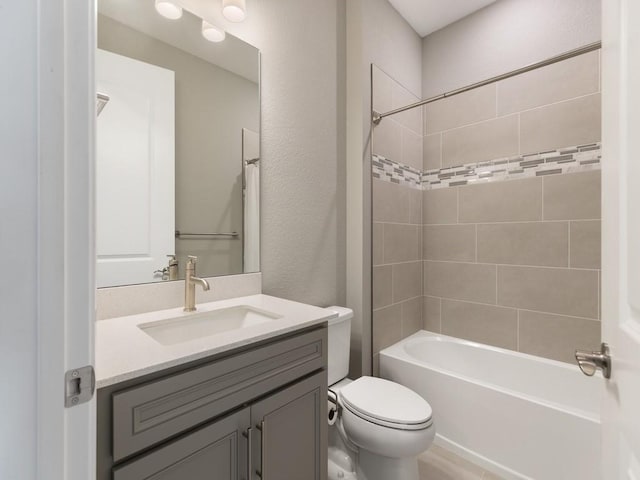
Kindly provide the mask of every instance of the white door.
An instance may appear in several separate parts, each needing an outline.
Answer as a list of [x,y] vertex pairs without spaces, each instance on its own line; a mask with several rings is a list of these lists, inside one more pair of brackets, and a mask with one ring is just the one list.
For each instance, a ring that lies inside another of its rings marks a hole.
[[97,287],[151,282],[161,280],[162,274],[154,273],[167,265],[167,256],[175,253],[174,159],[175,155],[175,72],[103,50],[96,50],[96,75],[97,91],[108,96],[109,100],[97,119],[97,169],[96,173],[97,203]]
[[640,4],[637,0],[605,0],[603,4],[603,219],[602,299],[603,340],[609,344],[612,361],[612,375],[606,386],[603,414],[603,480],[640,479],[640,159],[637,143],[640,131]]

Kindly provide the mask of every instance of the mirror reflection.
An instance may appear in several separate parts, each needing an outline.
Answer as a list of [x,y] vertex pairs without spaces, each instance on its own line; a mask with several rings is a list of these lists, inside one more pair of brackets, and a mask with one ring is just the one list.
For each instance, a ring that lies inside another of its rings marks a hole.
[[259,50],[209,24],[185,9],[179,18],[169,19],[159,14],[152,0],[98,0],[98,48],[96,56],[97,111],[97,280],[100,287],[183,279],[187,255],[197,256],[198,275],[202,277],[259,271],[260,156],[259,149]]

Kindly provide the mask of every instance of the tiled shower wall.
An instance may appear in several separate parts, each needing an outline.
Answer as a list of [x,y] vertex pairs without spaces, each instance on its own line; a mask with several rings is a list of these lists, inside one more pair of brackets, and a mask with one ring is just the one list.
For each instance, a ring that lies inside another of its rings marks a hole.
[[[593,52],[424,107],[422,190],[418,190],[410,181],[391,182],[378,167],[373,179],[374,305],[374,353],[413,332],[418,324],[404,320],[402,310],[407,294],[416,305],[415,290],[421,284],[423,329],[570,362],[575,347],[597,347],[600,338],[599,305],[600,262],[600,195],[599,148],[600,134],[599,53]],[[374,131],[373,151],[384,159],[374,158],[374,173],[377,163],[406,152],[388,132],[379,137],[378,131],[390,118],[385,118]],[[395,280],[393,273],[416,263],[415,243],[422,244],[423,278],[402,284]],[[423,229],[416,233],[406,210],[411,211],[398,192],[408,198],[419,192],[423,197]],[[470,168],[454,179],[448,178],[451,167],[481,163]],[[482,179],[483,164],[502,174]],[[554,156],[553,166],[545,169],[545,157]],[[385,95],[375,88],[380,72],[374,73],[374,94]],[[408,167],[399,177],[412,177]],[[387,172],[399,166],[383,164]],[[572,147],[585,145],[583,154]],[[590,150],[594,156],[583,160]],[[398,291],[410,285],[409,292]]]
[[[373,203],[373,324],[372,328],[374,363],[374,373],[377,372],[377,353],[382,349],[423,328],[423,309],[422,208],[422,191],[417,183],[410,187],[404,184],[374,178],[372,187]],[[372,144],[373,153],[388,158],[401,158],[399,162],[417,172],[421,172],[423,161],[422,143],[423,131],[423,119],[419,108],[387,119],[374,129]],[[418,101],[418,97],[393,80],[382,71],[373,67],[373,108],[378,111],[385,111]]]

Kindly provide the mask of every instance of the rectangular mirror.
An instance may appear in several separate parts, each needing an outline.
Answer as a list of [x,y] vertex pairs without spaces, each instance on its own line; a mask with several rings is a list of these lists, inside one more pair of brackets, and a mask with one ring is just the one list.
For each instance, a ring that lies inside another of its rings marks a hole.
[[172,20],[160,15],[153,0],[98,0],[98,48],[96,54],[96,81],[98,94],[96,195],[97,209],[97,284],[102,287],[183,279],[187,255],[198,256],[197,274],[204,277],[259,271],[260,253],[260,138],[259,50],[229,34],[220,42],[208,41],[203,34],[203,19],[183,9],[181,18]]

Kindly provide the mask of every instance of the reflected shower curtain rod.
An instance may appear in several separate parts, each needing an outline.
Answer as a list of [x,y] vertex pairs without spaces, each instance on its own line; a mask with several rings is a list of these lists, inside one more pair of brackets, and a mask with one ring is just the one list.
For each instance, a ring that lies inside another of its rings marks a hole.
[[434,102],[439,100],[457,95],[489,84],[516,76],[527,72],[584,54],[601,48],[601,42],[595,42],[547,59],[485,80],[429,98],[383,113],[379,113],[373,110],[372,121],[376,126],[385,117]]

